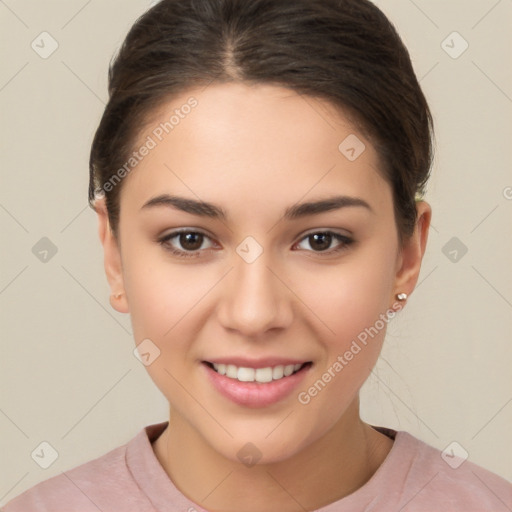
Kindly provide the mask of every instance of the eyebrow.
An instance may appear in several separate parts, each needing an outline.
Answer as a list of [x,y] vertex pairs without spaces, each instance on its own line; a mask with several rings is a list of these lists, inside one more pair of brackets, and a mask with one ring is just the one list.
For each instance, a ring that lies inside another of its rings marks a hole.
[[[226,221],[228,216],[223,208],[212,203],[173,195],[164,194],[155,197],[149,200],[143,205],[141,209],[150,208],[160,206],[175,208],[190,214],[208,218]],[[361,207],[365,208],[371,212],[375,213],[369,204],[361,198],[349,196],[339,195],[316,201],[300,203],[291,206],[286,209],[283,217],[286,220],[293,220],[311,215],[315,215],[330,211],[348,207]]]

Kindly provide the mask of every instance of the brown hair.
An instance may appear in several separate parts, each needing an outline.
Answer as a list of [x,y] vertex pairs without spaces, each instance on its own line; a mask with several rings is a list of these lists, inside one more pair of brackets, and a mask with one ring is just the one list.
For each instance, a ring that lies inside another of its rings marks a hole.
[[89,201],[92,205],[96,191],[104,191],[112,230],[116,233],[119,219],[119,197],[121,186],[104,186],[128,159],[138,136],[148,117],[173,96],[203,84],[232,81],[273,84],[286,87],[299,93],[323,99],[350,114],[374,145],[381,159],[383,175],[392,187],[395,216],[400,242],[412,234],[416,218],[415,196],[424,192],[432,161],[432,116],[413,70],[408,52],[393,26],[382,12],[368,0],[162,0],[137,20],[129,32],[109,71],[109,99],[93,141],[90,156]]

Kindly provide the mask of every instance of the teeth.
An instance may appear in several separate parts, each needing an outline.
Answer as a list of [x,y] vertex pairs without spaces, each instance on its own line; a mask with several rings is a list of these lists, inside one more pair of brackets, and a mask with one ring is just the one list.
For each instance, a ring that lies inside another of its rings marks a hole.
[[284,376],[286,377],[292,374],[294,370],[294,365],[286,365],[284,368]]
[[237,378],[239,381],[246,382],[254,382],[255,378],[255,374],[256,372],[254,368],[239,367],[238,369]]
[[281,366],[277,366],[272,369],[272,376],[274,380],[277,380],[283,378],[284,374],[284,366],[280,365]]
[[238,372],[237,367],[234,365],[227,365],[226,368],[226,376],[230,378],[236,379],[239,377],[237,376]]
[[219,374],[224,375],[230,378],[238,380],[242,382],[254,382],[265,383],[270,382],[273,380],[278,380],[291,375],[302,367],[304,365],[300,364],[280,365],[273,367],[258,368],[258,369],[243,367],[239,367],[229,364],[221,364],[213,363],[213,367]]
[[267,367],[265,368],[260,368],[255,371],[255,380],[262,383],[271,382],[273,379],[273,371],[271,367]]

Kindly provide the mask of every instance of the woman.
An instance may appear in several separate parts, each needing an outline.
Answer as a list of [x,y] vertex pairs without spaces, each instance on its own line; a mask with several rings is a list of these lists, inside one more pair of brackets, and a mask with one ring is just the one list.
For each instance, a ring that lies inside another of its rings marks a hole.
[[432,213],[423,196],[432,160],[432,119],[404,46],[387,18],[367,0],[163,0],[139,19],[130,32],[110,71],[110,97],[91,149],[89,198],[98,216],[112,307],[130,315],[139,357],[170,404],[169,421],[144,428],[134,440],[101,457],[35,486],[8,504],[4,510],[128,511],[201,510],[231,512],[320,510],[324,512],[363,510],[505,510],[512,507],[512,486],[503,479],[467,461],[447,464],[438,451],[405,432],[367,424],[359,417],[359,392],[379,356],[388,323],[404,306],[417,283]]

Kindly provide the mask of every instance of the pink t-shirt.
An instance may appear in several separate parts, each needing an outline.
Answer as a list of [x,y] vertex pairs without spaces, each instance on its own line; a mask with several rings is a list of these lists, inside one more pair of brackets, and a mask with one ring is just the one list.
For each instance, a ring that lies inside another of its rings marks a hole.
[[[512,484],[498,476],[466,460],[455,470],[451,452],[448,458],[451,465],[444,461],[440,451],[428,445],[404,431],[397,431],[380,427],[373,427],[394,439],[394,443],[385,460],[366,484],[351,494],[322,508],[318,512],[392,511],[409,512],[503,512],[512,511]],[[186,498],[174,485],[155,456],[151,445],[167,426],[167,422],[146,426],[129,442],[98,458],[40,483],[13,499],[3,508],[5,512],[205,512],[203,508]]]

